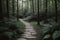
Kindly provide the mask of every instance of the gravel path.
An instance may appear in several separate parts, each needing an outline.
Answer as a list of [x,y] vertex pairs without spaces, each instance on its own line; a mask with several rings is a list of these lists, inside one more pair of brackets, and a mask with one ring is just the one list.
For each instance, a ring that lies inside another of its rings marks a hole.
[[37,39],[35,30],[34,30],[32,25],[30,23],[26,22],[21,19],[19,19],[21,22],[25,24],[25,31],[23,35],[22,33],[22,37],[17,40],[36,40]]

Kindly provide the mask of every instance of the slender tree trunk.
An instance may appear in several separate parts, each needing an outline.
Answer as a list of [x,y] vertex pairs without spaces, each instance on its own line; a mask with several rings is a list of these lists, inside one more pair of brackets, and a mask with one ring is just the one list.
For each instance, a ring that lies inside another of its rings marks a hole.
[[18,8],[19,10],[18,5],[18,0],[17,1],[17,22],[19,20],[18,15],[19,15],[18,12]]
[[34,16],[34,0],[32,0],[32,4],[33,14]]
[[2,0],[0,0],[0,20],[1,22],[3,18],[2,11]]
[[13,14],[12,15],[14,16],[14,0],[12,0],[12,4],[13,8],[12,6],[13,12],[12,11]]
[[[27,4],[26,2],[27,8],[27,13],[29,10],[29,0],[27,0]],[[25,13],[24,12],[24,14],[25,14]],[[25,17],[25,16],[24,15],[24,17]]]
[[2,10],[2,0],[0,0],[0,25],[3,25],[4,22]]
[[[23,6],[23,0],[22,1],[22,15],[23,13],[23,9],[24,11]],[[24,16],[23,17],[24,19]]]
[[35,1],[35,13],[36,11],[36,0]]
[[47,2],[49,1],[46,0],[46,19],[47,17]]
[[38,11],[37,14],[38,18],[37,16],[38,21],[37,19],[37,24],[40,25],[40,21],[39,18],[40,20],[39,15],[39,0],[37,0]]
[[55,15],[56,13],[55,18],[56,23],[57,21],[57,15],[58,17],[57,10],[57,0],[55,0]]
[[6,13],[8,20],[9,18],[9,5],[8,7],[9,3],[8,5],[9,1],[10,0],[6,0],[7,8],[7,13]]
[[44,20],[46,21],[43,22],[47,23],[48,22],[47,19],[48,19],[47,12],[47,2],[49,1],[46,0],[45,3],[46,3],[45,6],[46,7],[45,10],[45,16]]

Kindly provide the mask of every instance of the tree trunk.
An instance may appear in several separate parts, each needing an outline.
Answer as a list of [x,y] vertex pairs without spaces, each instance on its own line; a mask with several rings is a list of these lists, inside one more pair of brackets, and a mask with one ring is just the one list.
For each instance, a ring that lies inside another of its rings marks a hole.
[[1,22],[3,18],[2,11],[2,0],[0,0],[0,20]]
[[14,16],[14,0],[12,0],[12,4],[13,8],[12,6],[13,11],[12,12],[13,14],[12,15]]
[[17,1],[17,22],[19,20],[18,15],[18,8],[19,10],[18,5],[18,0]]
[[55,18],[56,23],[57,21],[57,15],[58,17],[57,10],[57,0],[55,0],[55,15],[56,13]]
[[8,5],[9,1],[7,0],[6,1],[7,7],[7,11],[6,15],[9,20],[9,5],[8,7],[9,3]]
[[33,14],[34,16],[34,0],[32,0],[32,4]]
[[37,0],[38,11],[37,14],[38,18],[37,16],[37,24],[40,25],[40,21],[39,18],[40,20],[39,15],[39,0]]
[[47,2],[49,1],[46,0],[46,15],[45,15],[47,19]]

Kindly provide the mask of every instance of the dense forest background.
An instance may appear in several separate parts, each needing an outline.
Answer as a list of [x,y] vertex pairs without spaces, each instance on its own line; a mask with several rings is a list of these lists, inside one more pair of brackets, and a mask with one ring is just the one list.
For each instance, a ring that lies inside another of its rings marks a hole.
[[[60,0],[0,0],[0,40],[15,40],[24,33],[24,29],[25,25],[20,21],[19,20],[19,19],[23,19],[23,20],[28,22],[32,24],[34,26],[36,26],[35,28],[36,30],[37,28],[36,29],[37,26],[39,28],[39,30],[37,30],[37,32],[39,36],[38,35],[38,40],[60,40]],[[41,31],[39,31],[40,29]]]

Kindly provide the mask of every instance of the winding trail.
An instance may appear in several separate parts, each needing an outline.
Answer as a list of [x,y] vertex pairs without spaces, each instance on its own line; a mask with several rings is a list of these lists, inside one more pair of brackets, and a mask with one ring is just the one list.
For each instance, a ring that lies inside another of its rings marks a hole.
[[21,22],[25,24],[25,31],[23,35],[22,33],[22,37],[17,40],[37,40],[36,33],[33,27],[30,23],[23,21],[23,19],[19,19]]

